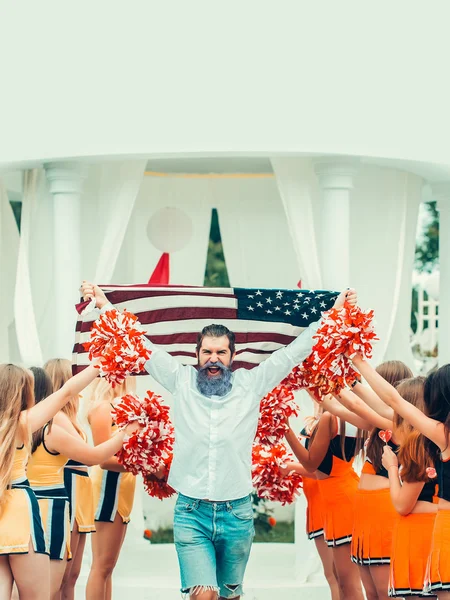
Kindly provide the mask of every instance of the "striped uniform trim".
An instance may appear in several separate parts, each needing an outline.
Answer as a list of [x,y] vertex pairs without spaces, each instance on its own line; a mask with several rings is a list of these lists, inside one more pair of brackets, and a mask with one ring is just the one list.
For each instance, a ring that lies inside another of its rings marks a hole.
[[312,540],[325,534],[323,528],[312,532],[308,532],[307,536],[309,540]]
[[388,597],[402,597],[400,598],[409,597],[431,598],[435,598],[435,594],[430,594],[422,590],[416,589],[399,589],[389,588],[388,593]]
[[48,500],[48,510],[45,530],[50,552],[50,559],[55,560],[63,560],[64,558],[69,537],[69,499],[64,485],[53,487],[34,487],[35,496],[39,500]]
[[352,535],[348,535],[340,538],[328,540],[327,539],[325,540],[328,547],[335,547],[343,545],[349,543],[351,543],[352,537]]
[[[76,509],[75,511],[77,501],[76,492],[76,476],[89,477],[88,471],[83,471],[76,469],[67,468],[67,464],[64,470],[64,484],[67,494],[69,502],[70,530],[73,531],[75,523],[76,515]],[[82,466],[79,462],[76,464]]]
[[95,521],[106,522],[114,522],[117,511],[119,499],[120,484],[122,473],[110,471],[104,471],[102,474],[102,478],[100,496],[95,516]]
[[437,582],[429,584],[426,587],[426,591],[431,592],[429,591],[442,590],[449,590],[450,588],[450,582]]
[[390,557],[368,558],[363,558],[363,559],[353,555],[351,557],[351,561],[356,564],[364,566],[390,564],[391,560]]
[[46,547],[45,536],[41,516],[39,505],[36,496],[31,488],[27,479],[22,479],[12,483],[12,489],[19,489],[23,490],[27,497],[31,516],[30,523],[30,531],[33,548],[36,553],[49,554]]

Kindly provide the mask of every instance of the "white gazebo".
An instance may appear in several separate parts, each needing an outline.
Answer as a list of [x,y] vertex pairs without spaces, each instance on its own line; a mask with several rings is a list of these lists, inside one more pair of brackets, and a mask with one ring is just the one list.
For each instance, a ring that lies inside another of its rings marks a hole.
[[[375,308],[379,337],[375,361],[396,357],[413,365],[410,344],[411,285],[418,210],[421,201],[437,199],[440,215],[439,363],[450,362],[450,153],[449,90],[445,82],[448,4],[421,5],[382,3],[369,7],[350,0],[344,3],[260,2],[227,2],[226,7],[206,1],[182,2],[79,3],[72,6],[47,0],[27,6],[26,19],[18,2],[2,8],[2,77],[4,82],[0,118],[0,359],[38,364],[54,355],[70,356],[73,339],[74,307],[82,277],[102,283],[146,283],[163,251],[170,252],[172,284],[203,285],[212,209],[216,207],[231,286],[294,287],[337,289],[352,285],[358,289],[362,306]],[[286,582],[284,598],[295,597],[297,587],[314,580],[317,566],[301,532],[303,507],[298,503],[296,546],[279,551],[273,582],[257,580],[257,567],[269,559],[259,547],[250,566],[250,590],[256,600],[263,600]],[[176,598],[177,579],[172,562],[168,574],[150,573],[153,584],[138,583],[135,598]],[[23,203],[20,235],[14,221],[10,200]],[[157,547],[145,547],[149,573]],[[311,587],[309,597],[323,598],[323,587]]]

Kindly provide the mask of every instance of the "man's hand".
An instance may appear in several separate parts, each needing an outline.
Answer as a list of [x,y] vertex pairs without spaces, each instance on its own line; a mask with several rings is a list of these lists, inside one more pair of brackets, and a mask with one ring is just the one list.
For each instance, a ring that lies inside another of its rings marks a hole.
[[350,288],[340,293],[335,302],[333,308],[339,308],[343,307],[345,303],[347,303],[352,306],[357,305],[358,298],[357,297],[357,293],[355,289]]
[[83,281],[80,288],[81,293],[85,301],[90,299],[95,298],[96,302],[96,307],[100,309],[106,304],[109,303],[103,291],[97,286],[87,281]]

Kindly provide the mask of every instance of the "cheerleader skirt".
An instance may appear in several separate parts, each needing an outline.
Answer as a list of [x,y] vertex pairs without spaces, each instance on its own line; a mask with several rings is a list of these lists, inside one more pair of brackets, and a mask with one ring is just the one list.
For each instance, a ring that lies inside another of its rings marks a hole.
[[351,559],[354,563],[365,566],[389,564],[391,559],[392,537],[393,528],[398,516],[392,504],[389,488],[378,490],[357,490],[355,498],[354,524],[351,547]]
[[423,597],[430,597],[429,593],[424,593],[424,583],[426,578],[428,561],[429,559],[436,513],[413,513],[406,516],[398,515],[394,526],[392,544],[392,553],[389,584],[389,597],[408,597],[412,596]]
[[322,500],[319,488],[319,484],[316,479],[308,478],[303,478],[303,492],[307,501],[306,524],[306,531],[307,535],[310,540],[323,535],[323,513]]
[[438,592],[441,590],[450,590],[450,510],[438,510],[435,517],[430,553],[427,568],[427,572],[425,582],[425,590],[428,592]]
[[127,524],[130,520],[130,515],[132,510],[134,498],[136,479],[133,474],[125,472],[120,473],[101,469],[98,465],[92,469],[91,476],[93,486],[95,515],[95,521],[104,522],[114,522],[116,515],[119,514],[122,519],[123,523]]
[[64,482],[69,500],[70,528],[72,532],[76,522],[79,533],[90,533],[95,531],[94,514],[94,499],[92,482],[87,471],[65,468],[64,473]]
[[29,552],[30,541],[35,553],[49,554],[46,542],[38,501],[27,480],[17,484],[13,484],[10,489],[5,490],[0,511],[0,554],[4,555],[15,554],[25,554]]
[[70,531],[69,502],[65,488],[62,486],[53,488],[41,488],[35,487],[34,489],[38,502],[44,528],[44,532],[46,540],[46,544],[49,549],[50,559],[55,560],[63,560],[66,556],[69,561],[72,557],[70,547]]
[[322,501],[324,525],[324,537],[328,546],[333,547],[339,546],[344,544],[351,543],[354,521],[354,507],[359,479],[354,471],[350,470],[347,475],[336,477],[332,476],[318,481]]

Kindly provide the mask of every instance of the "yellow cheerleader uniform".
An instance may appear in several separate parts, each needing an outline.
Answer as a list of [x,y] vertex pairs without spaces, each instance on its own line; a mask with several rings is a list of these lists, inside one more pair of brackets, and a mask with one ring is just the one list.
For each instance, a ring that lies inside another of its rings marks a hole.
[[47,545],[50,550],[50,558],[56,560],[63,560],[67,550],[67,559],[71,560],[70,541],[69,501],[64,484],[64,468],[69,458],[61,454],[50,452],[45,445],[45,436],[47,425],[44,429],[44,440],[31,455],[27,469],[30,484],[38,500],[45,532]]
[[[118,472],[105,470],[97,465],[92,468],[91,475],[94,495],[95,521],[104,522],[114,522],[117,512],[121,517],[124,524],[129,523],[134,500],[136,480],[135,476],[131,473],[127,472]],[[112,427],[112,431],[117,430],[117,427],[113,422]]]
[[[69,460],[64,469],[64,484],[69,499],[70,527],[72,532],[76,522],[79,533],[88,533],[95,532],[94,515],[94,501],[92,480],[89,475],[87,466],[73,460]],[[88,436],[83,432],[83,438],[86,443]]]
[[38,501],[28,482],[26,474],[26,467],[29,455],[27,450],[23,444],[21,448],[16,448],[14,457],[10,484],[4,494],[0,514],[0,554],[4,555],[15,554],[28,554],[30,541],[36,553],[48,554]]

